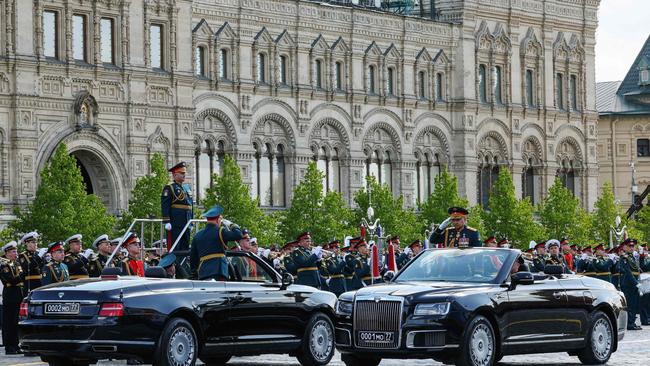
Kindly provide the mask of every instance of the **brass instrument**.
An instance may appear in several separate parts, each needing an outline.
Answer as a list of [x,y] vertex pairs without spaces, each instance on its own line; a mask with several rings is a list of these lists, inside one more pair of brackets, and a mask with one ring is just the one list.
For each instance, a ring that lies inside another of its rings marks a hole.
[[534,253],[522,252],[522,257],[526,260],[533,261],[535,257]]

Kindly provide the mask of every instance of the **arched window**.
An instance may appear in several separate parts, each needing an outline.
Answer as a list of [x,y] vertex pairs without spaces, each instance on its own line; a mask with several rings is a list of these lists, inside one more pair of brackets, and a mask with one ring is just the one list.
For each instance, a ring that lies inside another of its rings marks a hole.
[[336,85],[335,86],[337,91],[341,91],[343,89],[342,78],[342,63],[340,62],[336,62],[335,65],[335,81]]
[[367,155],[366,166],[366,175],[369,176],[374,176],[378,183],[380,181],[379,172],[379,152],[377,151],[372,151],[368,157]]
[[503,104],[502,91],[502,70],[500,66],[494,66],[493,73],[494,84],[493,87],[494,102],[497,104]]
[[321,60],[316,60],[315,63],[315,80],[316,88],[318,89],[322,89],[323,87],[322,62]]
[[340,169],[339,152],[337,148],[332,149],[328,167],[328,191],[341,191],[340,182]]
[[563,79],[563,74],[559,73],[557,74],[556,75],[556,95],[557,107],[560,111],[565,109],[564,104],[563,85],[564,77]]
[[570,76],[569,87],[570,91],[569,91],[571,106],[569,107],[573,110],[578,110],[577,95],[577,79],[576,75],[572,75]]
[[568,189],[572,194],[575,194],[575,177],[574,162],[571,160],[564,160],[561,162],[561,166],[558,171],[558,175],[564,187]]
[[534,95],[534,84],[533,71],[529,69],[530,70],[526,70],[525,77],[526,100],[528,107],[533,107],[535,106]]
[[387,91],[389,96],[394,96],[395,94],[394,83],[395,73],[395,69],[393,68],[388,68],[387,73]]
[[211,161],[213,152],[208,141],[203,140],[198,148],[195,152],[195,163],[196,167],[195,172],[196,176],[197,196],[197,200],[200,202],[205,196],[205,191],[211,186],[212,166]]
[[376,94],[375,84],[375,80],[376,76],[375,67],[374,65],[370,65],[368,68],[368,92],[372,94]]
[[486,66],[482,64],[479,67],[479,98],[481,103],[487,103],[487,93],[486,72]]
[[255,152],[252,161],[252,175],[251,173],[252,186],[251,193],[252,197],[260,197],[260,173],[260,165],[261,155],[259,149],[258,143],[253,143],[253,148]]
[[422,202],[427,200],[427,198],[435,191],[435,179],[440,174],[441,166],[438,154],[424,153],[416,153],[417,163],[416,161],[417,197],[418,201]]
[[263,152],[260,159],[259,170],[259,190],[260,206],[271,206],[272,199],[271,184],[272,179],[271,178],[272,173],[271,160],[272,158],[271,147],[269,144],[265,144]]
[[323,192],[327,192],[328,188],[328,177],[329,179],[328,170],[329,166],[328,165],[328,160],[327,155],[325,149],[321,147],[315,152],[314,159],[316,163],[318,170],[323,174],[322,183]]
[[228,61],[229,59],[228,54],[228,50],[226,49],[221,49],[220,51],[219,68],[219,73],[220,79],[224,80],[228,80],[229,79],[228,74]]
[[528,197],[531,203],[535,205],[535,173],[534,162],[532,158],[529,158],[526,164],[522,173],[522,198]]
[[288,59],[286,55],[281,55],[280,58],[280,84],[286,86],[288,83],[288,72],[287,67]]
[[195,68],[195,73],[197,76],[206,77],[206,62],[205,57],[206,53],[205,51],[205,47],[201,46],[197,46],[195,52],[195,63],[196,61]]
[[390,152],[386,151],[383,155],[383,158],[381,162],[380,169],[380,184],[385,185],[392,191],[392,162]]
[[479,203],[486,209],[489,209],[489,199],[492,188],[498,177],[499,170],[498,159],[497,157],[492,158],[485,156],[480,163],[479,167],[478,178]]
[[436,100],[438,101],[442,101],[444,100],[443,89],[443,77],[442,73],[437,73],[436,76]]
[[284,207],[286,203],[285,200],[285,169],[284,146],[280,144],[277,147],[275,156],[272,157],[272,185],[271,183],[272,206],[277,207]]
[[266,66],[266,55],[262,53],[257,54],[257,81],[260,83],[267,83]]
[[423,71],[419,71],[418,74],[418,87],[419,87],[418,91],[418,95],[420,99],[426,99],[426,81],[425,72]]

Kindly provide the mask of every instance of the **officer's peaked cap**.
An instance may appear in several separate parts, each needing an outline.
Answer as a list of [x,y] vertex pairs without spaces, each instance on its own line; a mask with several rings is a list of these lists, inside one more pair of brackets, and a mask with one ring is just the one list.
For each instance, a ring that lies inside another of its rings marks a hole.
[[203,217],[208,218],[215,218],[218,216],[223,214],[224,210],[221,206],[217,205],[214,206],[202,214]]
[[20,241],[21,244],[26,242],[27,240],[32,239],[37,239],[39,238],[39,234],[35,231],[31,231],[33,232],[29,232],[23,235]]
[[176,256],[172,253],[168,253],[162,257],[159,263],[160,268],[161,267],[166,268],[174,264],[176,260]]
[[75,240],[80,241],[82,240],[82,235],[80,234],[76,234],[71,236],[65,240],[65,244],[68,245],[70,242]]
[[10,242],[6,244],[2,247],[2,251],[5,253],[10,250],[12,249],[16,249],[17,248],[17,244],[16,241],[10,241]]
[[172,167],[167,171],[172,172],[174,172],[183,168],[185,168],[187,167],[187,163],[182,161]]
[[107,234],[102,234],[104,235],[101,235],[97,238],[94,240],[93,245],[96,249],[97,248],[99,244],[103,241],[109,241],[109,238]]

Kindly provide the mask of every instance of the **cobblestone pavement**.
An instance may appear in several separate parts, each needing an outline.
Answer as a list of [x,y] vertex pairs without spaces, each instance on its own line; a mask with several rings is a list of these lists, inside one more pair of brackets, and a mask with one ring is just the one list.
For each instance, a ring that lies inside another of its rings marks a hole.
[[[645,327],[644,331],[627,332],[625,338],[621,343],[617,352],[612,356],[608,365],[613,366],[645,366],[650,365],[650,327]],[[574,366],[581,365],[577,357],[571,357],[564,353],[555,353],[553,354],[541,354],[514,356],[506,356],[499,365],[504,366],[546,366],[551,365]],[[255,365],[278,366],[300,366],[296,359],[283,355],[266,355],[255,357],[235,357],[227,365],[232,366],[250,366]],[[9,356],[4,354],[4,349],[0,347],[0,366],[46,366],[38,357]],[[384,360],[380,366],[436,366],[441,364],[431,360]],[[106,366],[111,365],[125,365],[126,361],[101,361],[98,365]],[[344,366],[337,354],[329,365],[335,366]]]

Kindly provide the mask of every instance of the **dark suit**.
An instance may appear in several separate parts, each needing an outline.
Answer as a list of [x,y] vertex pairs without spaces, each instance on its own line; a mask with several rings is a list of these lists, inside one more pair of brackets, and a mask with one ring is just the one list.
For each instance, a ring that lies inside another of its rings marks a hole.
[[[171,247],[178,237],[185,226],[193,216],[193,203],[190,193],[180,184],[173,182],[164,187],[161,196],[161,209],[164,223],[171,223],[171,235],[168,235],[168,246]],[[190,233],[188,229],[179,241],[175,250],[187,250],[189,246]]]
[[228,262],[225,256],[225,250],[229,241],[234,241],[242,239],[242,231],[236,226],[232,231],[223,225],[219,226],[209,221],[205,228],[197,232],[192,241],[190,256],[191,273],[201,280],[213,279],[220,280],[225,280],[229,278],[228,266]]
[[74,280],[89,277],[88,266],[89,262],[88,259],[78,253],[68,253],[64,258],[63,262],[68,268],[70,280]]
[[25,295],[31,291],[41,286],[42,284],[41,280],[42,278],[42,268],[45,263],[44,260],[40,257],[36,251],[30,252],[26,250],[19,255],[18,260],[20,264],[25,275]]
[[435,230],[430,237],[430,243],[436,245],[441,244],[446,248],[450,247],[454,248],[465,247],[481,247],[482,243],[479,239],[479,233],[476,229],[466,226],[465,226],[460,230],[456,230],[453,226],[451,226],[442,231]]
[[24,296],[23,291],[24,279],[24,275],[21,265],[16,261],[12,261],[2,258],[0,261],[0,279],[4,287],[2,295],[3,302],[2,337],[6,352],[19,351],[18,327],[20,304]]

